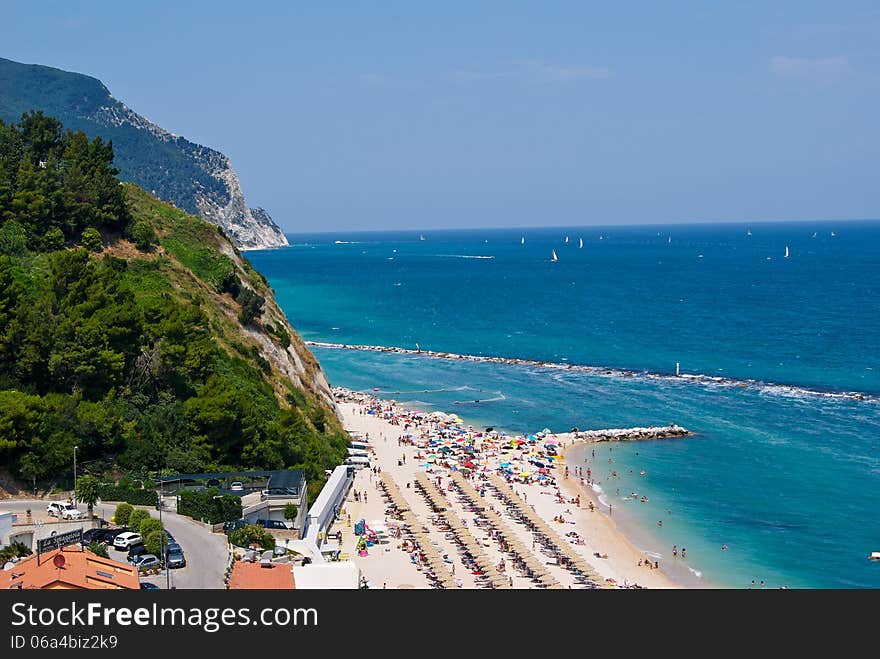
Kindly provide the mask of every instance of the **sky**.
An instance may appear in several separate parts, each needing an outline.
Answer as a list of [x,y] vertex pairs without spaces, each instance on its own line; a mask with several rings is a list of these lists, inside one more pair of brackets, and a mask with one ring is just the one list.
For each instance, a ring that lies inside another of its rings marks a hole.
[[875,2],[758,1],[617,3],[601,2],[250,2],[152,0],[148,3],[4,0],[0,30],[0,56],[97,76],[125,104],[167,130],[227,153],[240,177],[249,204],[265,207],[285,231],[455,228],[878,218],[880,195],[880,6]]

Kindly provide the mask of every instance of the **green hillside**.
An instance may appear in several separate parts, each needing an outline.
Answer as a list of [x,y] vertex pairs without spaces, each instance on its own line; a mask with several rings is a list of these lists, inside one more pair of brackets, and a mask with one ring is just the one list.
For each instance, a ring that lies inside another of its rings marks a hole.
[[74,445],[85,470],[98,475],[161,470],[191,472],[230,466],[254,468],[303,468],[312,488],[324,481],[324,470],[343,461],[347,439],[331,405],[320,368],[275,304],[270,288],[217,227],[157,200],[133,184],[122,184],[114,177],[112,146],[79,133],[64,132],[55,120],[33,113],[13,128],[0,122],[0,465],[20,479],[48,484],[69,472]]
[[228,203],[229,195],[225,185],[207,172],[204,165],[223,157],[220,153],[166,133],[161,140],[155,132],[127,122],[125,108],[99,80],[89,76],[38,65],[27,65],[0,58],[0,119],[8,123],[17,122],[23,113],[38,109],[49,115],[57,117],[68,129],[85,132],[90,137],[100,137],[113,142],[116,155],[116,165],[123,180],[130,181],[192,214],[198,214],[195,199],[197,193],[207,194],[221,203]]

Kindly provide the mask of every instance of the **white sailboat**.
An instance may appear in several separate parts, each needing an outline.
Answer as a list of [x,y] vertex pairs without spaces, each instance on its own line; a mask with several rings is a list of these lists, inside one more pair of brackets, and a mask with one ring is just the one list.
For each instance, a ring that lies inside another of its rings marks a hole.
[[525,241],[524,235],[522,238],[521,236],[521,245],[524,245]]
[[747,229],[747,236],[751,236],[752,234],[751,230],[749,229]]
[[583,249],[583,239],[581,238],[579,238],[579,248]]
[[569,236],[566,236],[565,238],[565,242],[566,244],[569,243]]
[[790,255],[789,248],[786,244],[785,251],[785,253],[784,257],[788,259]]
[[813,240],[814,239],[817,238],[817,232],[814,232],[812,235]]
[[420,234],[420,241],[424,241],[426,240],[423,234]]
[[667,244],[671,244],[671,236],[669,236],[668,239]]
[[835,237],[836,235],[834,231],[831,231],[830,233],[831,237]]
[[557,262],[558,260],[557,254],[556,254],[555,250],[552,250],[552,254],[551,259],[552,262]]

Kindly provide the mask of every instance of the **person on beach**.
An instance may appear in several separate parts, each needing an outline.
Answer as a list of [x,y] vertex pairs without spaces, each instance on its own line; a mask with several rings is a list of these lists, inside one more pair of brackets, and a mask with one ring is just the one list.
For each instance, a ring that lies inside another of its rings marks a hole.
[[683,547],[681,551],[681,557],[684,558],[686,557],[686,549]]
[[672,551],[672,552],[673,557],[676,557],[678,552],[677,551],[677,547],[678,546],[674,545]]

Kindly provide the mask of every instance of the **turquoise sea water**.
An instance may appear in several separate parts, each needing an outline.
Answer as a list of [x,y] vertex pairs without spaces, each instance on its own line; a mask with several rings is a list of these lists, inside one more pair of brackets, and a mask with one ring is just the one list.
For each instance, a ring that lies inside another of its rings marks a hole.
[[[708,583],[741,588],[764,579],[768,587],[880,587],[880,564],[867,561],[868,552],[880,550],[880,285],[880,222],[820,223],[753,224],[750,237],[744,225],[480,230],[400,233],[289,235],[293,247],[246,255],[269,280],[283,309],[304,339],[332,343],[384,345],[631,370],[632,375],[462,361],[315,347],[315,351],[332,384],[367,390],[379,387],[382,397],[455,412],[473,424],[525,431],[678,423],[697,432],[691,439],[600,446],[592,465],[606,501],[639,546]],[[687,560],[671,558],[671,545],[687,547]],[[678,361],[683,374],[707,376],[697,380],[672,377]],[[649,497],[648,504],[624,498],[632,492]]]

